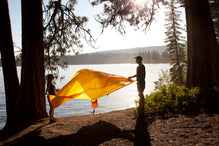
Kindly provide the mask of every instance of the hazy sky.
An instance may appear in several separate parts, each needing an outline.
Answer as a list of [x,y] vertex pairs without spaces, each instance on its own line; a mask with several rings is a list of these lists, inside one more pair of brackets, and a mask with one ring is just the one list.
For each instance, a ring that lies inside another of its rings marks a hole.
[[[120,49],[124,49],[136,47],[155,46],[164,45],[165,34],[164,33],[166,30],[164,26],[165,22],[164,21],[164,10],[162,9],[159,11],[157,16],[156,17],[156,21],[154,21],[146,33],[141,30],[136,31],[135,32],[133,27],[131,27],[127,26],[127,33],[125,36],[121,36],[117,31],[112,28],[105,29],[104,33],[101,34],[101,25],[97,23],[94,19],[94,15],[100,13],[102,9],[101,7],[95,7],[93,8],[90,4],[88,0],[78,0],[78,3],[75,9],[76,9],[75,13],[78,15],[88,17],[89,21],[86,26],[91,29],[91,33],[93,34],[94,38],[98,38],[96,46],[98,46],[98,49],[94,49],[89,46],[85,43],[84,44],[84,50],[82,53],[101,51],[110,50]],[[15,46],[21,47],[21,4],[20,0],[8,0],[9,4],[9,8],[11,20],[13,39]],[[181,12],[183,12],[182,19],[183,19],[182,26],[186,25],[185,24],[185,18],[184,11]]]

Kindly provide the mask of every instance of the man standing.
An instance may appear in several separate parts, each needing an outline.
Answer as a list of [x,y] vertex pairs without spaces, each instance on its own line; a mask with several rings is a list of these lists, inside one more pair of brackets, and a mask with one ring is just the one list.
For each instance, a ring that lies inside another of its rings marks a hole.
[[136,58],[135,56],[136,62],[138,65],[136,73],[137,74],[128,78],[130,79],[134,77],[138,78],[137,79],[137,87],[139,95],[139,106],[138,113],[139,111],[139,116],[142,116],[140,117],[144,116],[144,94],[143,94],[145,87],[145,77],[146,73],[145,72],[145,67],[142,62],[142,58],[141,56],[137,56]]

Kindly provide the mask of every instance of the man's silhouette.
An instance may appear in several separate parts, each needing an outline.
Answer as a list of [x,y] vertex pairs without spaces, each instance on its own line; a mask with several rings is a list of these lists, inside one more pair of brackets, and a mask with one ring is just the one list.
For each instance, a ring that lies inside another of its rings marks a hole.
[[142,60],[143,60],[141,56],[137,56],[136,58],[135,56],[136,62],[138,65],[136,73],[136,75],[129,77],[130,79],[134,77],[138,78],[137,79],[137,87],[139,95],[139,107],[138,112],[139,110],[139,116],[144,116],[144,94],[143,94],[145,87],[145,75],[146,75],[145,71],[145,67],[142,62]]

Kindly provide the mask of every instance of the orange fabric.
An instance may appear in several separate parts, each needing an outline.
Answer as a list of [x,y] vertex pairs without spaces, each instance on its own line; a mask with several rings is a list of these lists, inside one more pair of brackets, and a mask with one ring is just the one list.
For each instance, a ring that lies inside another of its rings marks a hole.
[[[71,99],[90,99],[95,102],[99,98],[110,93],[128,85],[134,82],[125,77],[112,74],[104,73],[104,72],[87,69],[83,69],[79,71],[78,71],[68,83],[60,90],[56,93],[56,96],[52,95],[49,95],[49,96],[51,103],[55,108],[66,102]],[[98,104],[92,104],[92,106],[98,106]]]
[[91,107],[95,108],[98,107],[98,101],[97,100],[95,101],[91,101]]

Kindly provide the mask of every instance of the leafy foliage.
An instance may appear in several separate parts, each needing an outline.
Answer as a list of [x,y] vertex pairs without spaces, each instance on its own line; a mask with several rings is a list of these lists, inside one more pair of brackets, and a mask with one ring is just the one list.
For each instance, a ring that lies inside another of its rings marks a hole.
[[65,5],[63,4],[61,0],[53,1],[55,0],[50,0],[48,4],[44,6],[44,10],[43,14],[44,20],[43,22],[44,28],[43,27],[44,32],[44,38],[45,60],[45,68],[51,72],[56,76],[58,75],[58,66],[61,66],[62,68],[66,68],[68,64],[68,60],[64,60],[62,64],[58,62],[60,58],[60,57],[65,56],[67,52],[73,51],[77,55],[82,48],[83,46],[81,39],[85,39],[91,46],[95,41],[92,36],[89,29],[86,28],[85,25],[88,20],[86,17],[77,16],[74,14],[74,10],[75,4],[78,2],[75,0],[68,0]]
[[170,69],[171,82],[172,81],[176,83],[176,84],[181,85],[185,84],[185,78],[184,76],[186,72],[185,49],[185,43],[184,39],[181,34],[182,34],[183,29],[181,27],[179,22],[183,21],[180,18],[180,11],[178,11],[176,6],[175,5],[177,4],[175,0],[171,0],[170,3],[168,3],[166,7],[169,10],[166,12],[166,16],[167,18],[165,19],[167,23],[165,24],[166,26],[167,31],[165,32],[166,36],[165,43],[167,43],[167,50],[169,54],[170,62],[170,63],[172,66]]
[[[76,16],[74,13],[74,8],[77,3],[77,0],[68,0],[64,5],[61,0],[49,0],[47,4],[43,4],[43,39],[45,54],[45,69],[49,72],[53,73],[56,78],[59,77],[59,66],[65,70],[68,66],[68,60],[64,57],[68,52],[72,52],[76,54],[79,54],[83,47],[81,40],[85,40],[89,45],[95,48],[95,39],[92,37],[90,29],[86,28],[86,24],[88,21],[87,17]],[[22,56],[21,51],[16,57],[16,62],[21,61]],[[61,63],[60,58],[63,58]]]
[[[161,86],[158,91],[153,92],[145,97],[145,113],[148,114],[153,114],[164,117],[171,117],[172,115],[179,114],[194,114],[202,112],[208,112],[219,113],[219,108],[218,110],[219,102],[219,93],[214,91],[213,89],[208,89],[202,90],[198,87],[195,87],[190,89],[184,85],[180,86],[179,86],[174,83],[170,83],[172,84]],[[134,111],[138,112],[137,109]]]
[[146,95],[145,102],[145,110],[147,113],[152,112],[162,113],[170,115],[177,113],[184,113],[194,111],[194,110],[197,106],[198,108],[200,103],[199,101],[199,97],[200,89],[197,87],[189,89],[183,85],[184,86],[178,86],[174,83],[171,84],[162,86],[161,86],[159,90],[155,92],[153,92],[149,95]]
[[122,34],[126,34],[125,27],[127,23],[131,26],[135,26],[136,29],[139,29],[141,27],[145,27],[145,30],[152,22],[154,18],[154,15],[158,8],[159,8],[159,4],[160,2],[164,3],[164,0],[148,0],[144,2],[146,3],[138,4],[134,1],[136,0],[92,0],[92,5],[94,6],[102,4],[104,7],[103,13],[98,15],[97,15],[96,19],[102,26],[103,30],[108,27],[111,26],[113,27]]

